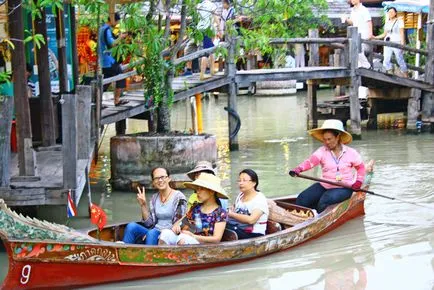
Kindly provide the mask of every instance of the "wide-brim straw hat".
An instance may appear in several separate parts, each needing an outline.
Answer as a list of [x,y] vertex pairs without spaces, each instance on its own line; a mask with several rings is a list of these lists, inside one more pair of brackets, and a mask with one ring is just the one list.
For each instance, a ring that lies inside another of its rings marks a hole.
[[340,132],[340,139],[341,143],[346,144],[348,144],[352,142],[352,135],[346,131],[345,132],[344,127],[342,121],[334,119],[328,119],[322,124],[321,128],[312,129],[307,132],[312,136],[312,137],[321,142],[323,142],[323,134],[325,130],[335,130]]
[[214,170],[212,165],[211,162],[207,161],[200,161],[196,164],[195,168],[188,172],[187,171],[187,176],[192,180],[194,180],[195,174],[199,172],[206,172],[215,175],[215,170]]
[[186,182],[184,183],[185,187],[193,189],[197,191],[198,188],[205,188],[213,191],[216,192],[217,197],[224,199],[228,199],[229,198],[225,191],[222,187],[220,178],[212,174],[203,172],[200,175],[195,181],[191,182]]

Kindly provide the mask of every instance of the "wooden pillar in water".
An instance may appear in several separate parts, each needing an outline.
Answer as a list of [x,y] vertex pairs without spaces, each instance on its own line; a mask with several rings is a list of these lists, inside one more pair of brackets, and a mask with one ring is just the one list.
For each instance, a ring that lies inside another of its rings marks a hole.
[[24,36],[23,13],[22,0],[8,0],[8,11],[9,35],[15,47],[12,51],[13,83],[14,83],[14,97],[16,116],[17,135],[18,147],[18,156],[19,176],[34,176],[36,171],[35,166],[35,154],[32,145],[32,138],[30,112],[29,103],[27,93],[27,86],[25,74],[26,70],[24,46]]
[[361,139],[361,124],[360,105],[358,93],[359,87],[361,83],[360,76],[356,76],[356,70],[358,66],[358,58],[360,42],[360,38],[358,32],[357,27],[351,27],[353,26],[347,28],[347,36],[349,39],[349,56],[351,75],[351,84],[349,89],[350,97],[350,115],[351,123],[350,130],[352,134],[354,139]]
[[1,95],[0,98],[0,155],[0,188],[5,188],[9,187],[10,181],[10,174],[9,170],[10,164],[10,157],[11,147],[10,143],[11,129],[12,118],[13,106],[13,96],[5,96]]
[[[430,0],[430,8],[429,15],[427,23],[427,32],[426,36],[428,56],[426,57],[425,74],[425,82],[430,83],[428,84],[434,85],[434,22],[433,24],[434,18],[434,0]],[[431,132],[434,132],[434,98],[433,93],[429,93],[424,96],[425,99],[423,105],[424,105],[423,110],[429,119],[430,124]]]
[[[236,112],[237,110],[237,89],[235,81],[236,74],[235,53],[236,42],[236,38],[230,38],[229,41],[230,44],[228,48],[228,53],[226,61],[225,73],[226,77],[230,79],[230,82],[228,86],[228,109],[232,110]],[[236,151],[239,149],[238,136],[230,136],[232,132],[236,129],[237,121],[228,111],[229,142],[229,149],[232,151]]]
[[41,17],[35,19],[34,23],[35,25],[35,33],[43,35],[46,44],[41,44],[40,48],[35,48],[36,52],[36,62],[38,69],[38,75],[40,95],[41,111],[40,110],[41,122],[42,144],[45,147],[54,146],[56,137],[55,130],[55,123],[53,103],[51,92],[51,84],[49,62],[49,51],[47,39],[46,14],[44,9],[40,9]]
[[[317,93],[318,85],[315,80],[307,80],[307,86],[308,90],[307,94],[308,112],[307,125],[308,129],[317,128],[318,126],[317,102]],[[312,67],[313,66],[319,66],[319,44],[310,44],[309,48],[309,60],[308,65]],[[318,29],[310,29],[308,33],[309,38],[319,38],[319,33]]]
[[76,95],[70,94],[64,94],[63,99],[64,101],[62,105],[62,139],[63,145],[62,144],[63,157],[63,189],[71,189],[75,190],[77,186],[77,117],[77,104]]

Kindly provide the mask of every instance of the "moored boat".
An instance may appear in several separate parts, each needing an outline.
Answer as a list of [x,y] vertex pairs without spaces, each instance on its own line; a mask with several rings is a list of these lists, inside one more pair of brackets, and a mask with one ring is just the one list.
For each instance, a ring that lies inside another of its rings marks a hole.
[[135,245],[116,243],[122,237],[125,224],[120,224],[107,226],[99,234],[94,230],[83,232],[61,225],[24,217],[8,209],[4,202],[0,199],[0,233],[9,257],[9,270],[2,289],[66,288],[135,279],[144,279],[226,265],[246,261],[288,249],[323,235],[349,220],[364,214],[365,192],[355,192],[350,199],[332,206],[317,216],[312,210],[294,205],[295,198],[279,198],[274,200],[278,206],[289,211],[295,210],[310,218],[293,226],[280,228],[280,224],[269,220],[266,236],[243,240],[231,240],[231,234],[226,232],[222,243],[181,246],[155,246]]

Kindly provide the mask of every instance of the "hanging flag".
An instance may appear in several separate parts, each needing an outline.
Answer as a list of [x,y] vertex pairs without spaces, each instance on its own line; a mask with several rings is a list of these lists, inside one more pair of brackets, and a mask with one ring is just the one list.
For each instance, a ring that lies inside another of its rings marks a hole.
[[95,224],[98,228],[101,231],[104,227],[106,224],[106,214],[103,209],[98,206],[97,206],[92,203],[90,204],[91,218],[91,223]]
[[74,202],[72,198],[71,188],[68,192],[67,197],[67,217],[69,218],[73,217],[77,215],[77,210]]

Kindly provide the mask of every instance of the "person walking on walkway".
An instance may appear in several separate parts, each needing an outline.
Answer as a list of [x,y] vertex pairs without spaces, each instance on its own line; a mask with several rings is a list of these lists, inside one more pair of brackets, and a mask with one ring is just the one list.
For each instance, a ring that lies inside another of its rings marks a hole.
[[343,124],[340,120],[330,119],[324,122],[321,128],[312,129],[308,131],[311,136],[324,144],[318,149],[307,159],[289,172],[290,176],[297,176],[302,172],[306,171],[320,165],[322,170],[322,179],[329,180],[335,182],[340,182],[344,185],[350,185],[352,189],[337,186],[326,183],[316,183],[309,187],[299,194],[295,204],[315,209],[320,213],[330,205],[338,203],[350,198],[353,192],[359,190],[363,183],[365,176],[365,167],[362,159],[359,153],[354,149],[347,146],[352,140],[352,135],[344,130]]
[[[98,37],[98,52],[104,78],[107,78],[122,74],[122,69],[120,63],[115,60],[111,53],[111,48],[116,45],[117,41],[113,35],[112,28],[115,27],[120,20],[120,15],[117,13],[115,13],[113,22],[108,18],[107,22],[100,27]],[[126,80],[124,79],[122,80],[116,81],[116,86],[114,96],[114,105],[116,106],[128,103],[128,101],[120,99],[123,90],[126,86]],[[124,38],[124,34],[120,34],[118,39]],[[104,91],[108,88],[108,84],[104,86]]]
[[[372,21],[371,16],[369,11],[361,2],[361,0],[351,0],[351,4],[354,6],[351,9],[351,13],[349,18],[344,19],[348,24],[358,28],[358,32],[362,39],[370,39],[372,36]],[[362,53],[358,55],[361,59],[360,58],[360,63],[370,63],[367,61],[367,57],[371,52],[371,48],[368,44],[362,43]]]
[[[377,36],[373,36],[373,39],[384,39],[384,41],[397,43],[405,46],[405,39],[404,24],[403,20],[397,17],[397,12],[395,8],[391,7],[387,11],[388,19],[384,26],[384,32]],[[406,63],[404,59],[403,51],[401,49],[392,47],[384,46],[384,54],[383,65],[387,72],[388,73],[393,74],[393,67],[391,61],[393,53],[400,68],[400,73],[399,71],[398,76],[404,77],[408,77],[408,69]]]

